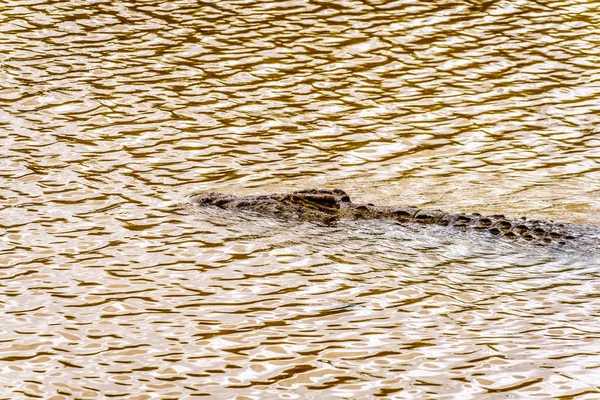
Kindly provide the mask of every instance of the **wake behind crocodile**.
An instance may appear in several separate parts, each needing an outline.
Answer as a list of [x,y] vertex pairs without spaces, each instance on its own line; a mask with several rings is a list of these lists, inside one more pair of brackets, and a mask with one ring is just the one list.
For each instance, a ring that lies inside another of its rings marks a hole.
[[511,218],[501,214],[485,215],[478,213],[451,213],[440,210],[431,210],[414,207],[379,206],[352,202],[347,193],[340,189],[319,189],[297,190],[290,193],[277,193],[265,195],[237,196],[212,192],[193,196],[190,203],[195,207],[246,213],[250,215],[270,216],[276,219],[294,222],[309,222],[327,226],[331,226],[350,223],[354,225],[357,221],[377,223],[397,224],[413,231],[423,231],[440,237],[473,236],[483,241],[488,241],[502,245],[574,252],[585,254],[600,254],[600,227],[596,227],[544,220],[530,220],[525,217]]

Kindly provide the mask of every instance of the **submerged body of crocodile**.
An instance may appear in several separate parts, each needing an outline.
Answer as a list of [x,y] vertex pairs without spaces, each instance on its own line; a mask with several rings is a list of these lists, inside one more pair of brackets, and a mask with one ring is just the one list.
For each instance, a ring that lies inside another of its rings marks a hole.
[[415,207],[395,207],[353,203],[342,189],[309,189],[287,193],[279,193],[267,195],[256,195],[240,197],[218,193],[209,193],[192,197],[192,203],[199,206],[212,206],[224,209],[242,210],[284,218],[329,223],[342,219],[378,219],[446,226],[462,230],[470,230],[486,232],[494,236],[545,246],[550,244],[561,246],[569,244],[576,247],[580,244],[597,245],[597,238],[585,238],[586,232],[584,226],[538,220],[514,219],[507,218],[503,215],[459,214],[447,213],[440,210],[426,210]]

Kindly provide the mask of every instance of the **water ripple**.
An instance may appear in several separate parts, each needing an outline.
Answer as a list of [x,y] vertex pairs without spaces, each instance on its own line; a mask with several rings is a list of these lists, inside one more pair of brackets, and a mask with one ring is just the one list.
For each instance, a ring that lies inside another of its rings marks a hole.
[[0,398],[8,398],[254,398],[496,398],[532,396],[591,399],[599,396],[598,258],[593,254],[529,250],[452,232],[362,221],[326,226],[272,220],[230,212],[200,211],[184,205],[192,192],[262,193],[317,186],[342,187],[360,201],[537,217],[598,226],[600,104],[598,2],[592,1],[372,1],[227,1],[61,2],[10,0],[0,5],[0,141],[5,154],[0,163],[0,313]]

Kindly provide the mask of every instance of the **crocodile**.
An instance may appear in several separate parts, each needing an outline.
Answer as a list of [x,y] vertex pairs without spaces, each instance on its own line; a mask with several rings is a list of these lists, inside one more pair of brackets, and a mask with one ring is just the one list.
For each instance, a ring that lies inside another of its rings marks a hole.
[[[437,209],[431,210],[410,206],[405,207],[377,206],[370,204],[359,204],[352,202],[348,194],[340,189],[324,189],[318,188],[294,191],[290,193],[278,193],[263,195],[238,196],[213,192],[194,196],[190,200],[195,206],[247,211],[279,218],[318,222],[330,224],[342,219],[350,219],[354,220],[365,219],[390,220],[399,223],[431,224],[463,231],[476,231],[504,239],[542,246],[554,245],[561,246],[569,244],[577,246],[586,236],[586,226],[555,222],[551,220],[529,220],[525,217],[517,218],[508,218],[502,214],[484,215],[477,213],[448,213]],[[592,244],[597,247],[599,239],[595,237],[584,240],[586,245]]]

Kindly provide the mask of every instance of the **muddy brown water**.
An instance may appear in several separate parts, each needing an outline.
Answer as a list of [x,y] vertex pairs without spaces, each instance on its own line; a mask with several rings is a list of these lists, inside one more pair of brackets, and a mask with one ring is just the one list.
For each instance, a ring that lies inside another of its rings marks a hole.
[[320,186],[344,188],[356,200],[384,205],[413,205],[455,211],[478,211],[600,225],[600,3],[596,1],[153,1],[5,1],[0,4],[0,309],[0,399],[193,399],[411,399],[600,398],[600,257],[558,253],[497,244],[464,234],[365,221],[328,226],[177,207],[192,193],[207,191],[253,194]]

